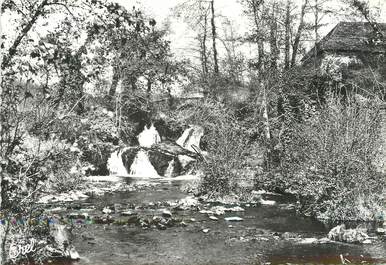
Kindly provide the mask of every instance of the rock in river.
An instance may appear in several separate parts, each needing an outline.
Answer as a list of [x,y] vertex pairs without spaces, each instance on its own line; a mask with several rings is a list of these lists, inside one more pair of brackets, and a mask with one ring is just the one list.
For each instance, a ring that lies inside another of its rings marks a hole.
[[172,216],[172,214],[169,210],[165,209],[161,211],[163,212],[162,213],[163,217],[171,218]]
[[364,229],[357,228],[355,229],[346,229],[344,224],[337,226],[330,230],[328,234],[328,238],[331,240],[344,242],[349,243],[364,243],[369,237]]
[[224,219],[227,221],[231,221],[236,222],[243,221],[243,218],[235,216],[233,217],[225,217]]

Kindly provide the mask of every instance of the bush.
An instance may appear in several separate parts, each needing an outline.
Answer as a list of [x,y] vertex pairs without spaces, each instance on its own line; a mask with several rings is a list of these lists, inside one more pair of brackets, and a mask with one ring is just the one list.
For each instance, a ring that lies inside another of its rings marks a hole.
[[185,124],[196,124],[204,127],[205,132],[201,142],[206,142],[206,149],[208,155],[200,164],[203,170],[204,175],[199,188],[200,192],[214,196],[228,194],[235,191],[240,190],[239,183],[244,177],[243,173],[245,158],[249,151],[249,138],[247,133],[235,117],[235,113],[224,105],[216,101],[211,100],[207,100],[202,103],[182,105],[177,110],[175,119],[180,121]]
[[380,121],[379,105],[375,101],[369,100],[361,101],[350,98],[343,103],[339,97],[330,95],[323,106],[307,120],[293,124],[291,140],[284,146],[281,168],[283,174],[278,176],[284,179],[288,189],[298,194],[300,201],[300,209],[302,213],[315,216],[322,219],[339,220],[373,220],[381,212],[383,188],[385,184],[385,177],[377,173],[375,162],[378,154]]

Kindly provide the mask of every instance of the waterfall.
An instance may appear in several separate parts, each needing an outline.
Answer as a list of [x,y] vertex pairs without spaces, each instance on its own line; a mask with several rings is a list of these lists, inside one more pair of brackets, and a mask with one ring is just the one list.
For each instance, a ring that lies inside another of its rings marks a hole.
[[147,152],[143,150],[140,150],[135,157],[133,162],[130,168],[130,175],[143,178],[156,178],[160,177],[157,172],[154,168],[149,159]]
[[174,169],[175,165],[175,162],[173,158],[171,161],[170,160],[167,168],[165,171],[164,176],[168,178],[174,177],[173,176]]
[[176,142],[177,144],[186,149],[190,151],[195,152],[193,146],[197,147],[199,149],[201,137],[202,137],[204,133],[204,129],[200,126],[193,125],[189,127],[191,128],[186,129],[182,135]]
[[110,173],[110,175],[126,176],[129,174],[128,173],[124,165],[123,164],[122,157],[122,153],[123,153],[125,149],[121,150],[118,150],[112,153],[107,163],[107,167]]
[[137,136],[138,141],[140,146],[143,147],[149,148],[154,144],[161,142],[161,139],[159,134],[153,124],[152,123],[150,127],[149,130],[145,124],[144,130]]

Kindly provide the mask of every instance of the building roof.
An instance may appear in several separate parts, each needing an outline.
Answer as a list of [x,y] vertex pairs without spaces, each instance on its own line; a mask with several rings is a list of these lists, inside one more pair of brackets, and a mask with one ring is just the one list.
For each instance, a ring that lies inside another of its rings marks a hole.
[[[368,22],[340,22],[316,45],[318,54],[319,54],[325,51],[334,51],[359,52],[382,53],[386,53],[386,23],[378,23],[374,26]],[[304,61],[314,56],[315,52],[315,47],[313,47],[302,60]]]

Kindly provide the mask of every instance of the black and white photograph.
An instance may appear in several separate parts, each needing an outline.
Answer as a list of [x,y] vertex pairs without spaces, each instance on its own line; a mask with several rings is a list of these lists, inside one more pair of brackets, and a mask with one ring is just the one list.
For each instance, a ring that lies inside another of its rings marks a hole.
[[386,0],[1,0],[0,30],[1,40],[0,105],[0,265],[195,265],[386,264]]

